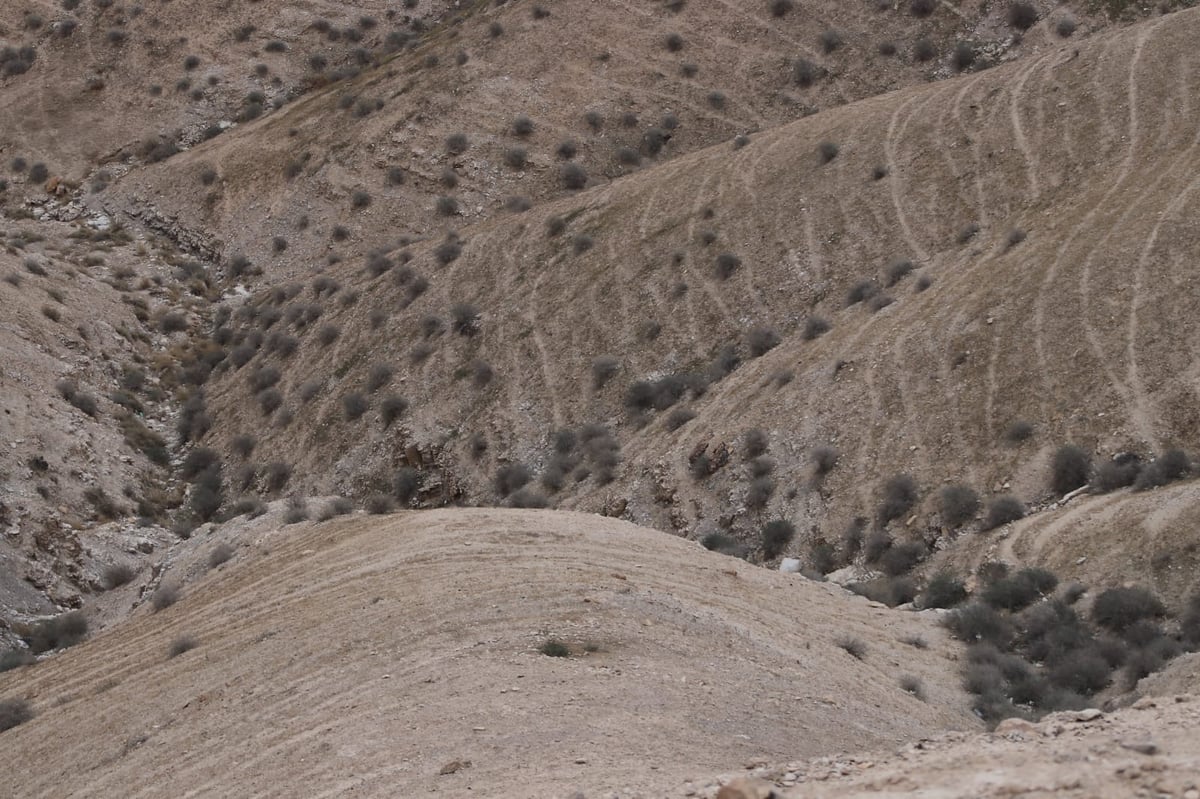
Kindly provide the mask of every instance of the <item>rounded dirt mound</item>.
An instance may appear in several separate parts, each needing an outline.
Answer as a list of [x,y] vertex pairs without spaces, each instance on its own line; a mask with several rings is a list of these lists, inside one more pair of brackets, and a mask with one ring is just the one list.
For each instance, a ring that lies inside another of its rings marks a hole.
[[[479,509],[364,516],[270,533],[232,563],[187,588],[182,600],[154,615],[140,615],[51,660],[0,676],[0,696],[28,699],[35,718],[3,734],[13,795],[160,794],[388,795],[550,796],[602,788],[656,791],[752,761],[817,756],[849,749],[888,747],[949,728],[976,727],[956,674],[953,649],[930,618],[878,608],[833,586],[765,570],[628,523],[575,513]],[[921,699],[900,688],[901,674],[919,680]]]

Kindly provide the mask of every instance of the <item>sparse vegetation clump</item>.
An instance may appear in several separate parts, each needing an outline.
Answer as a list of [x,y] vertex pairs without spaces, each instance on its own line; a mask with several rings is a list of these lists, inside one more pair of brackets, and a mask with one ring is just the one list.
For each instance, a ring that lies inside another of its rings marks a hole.
[[922,608],[952,608],[967,600],[968,593],[963,582],[947,571],[940,571],[930,578],[921,597],[920,604]]
[[988,504],[984,526],[984,530],[992,530],[1023,518],[1026,514],[1026,508],[1017,498],[1010,495],[1003,495],[992,499]]
[[943,487],[939,493],[941,517],[943,524],[951,528],[956,528],[973,519],[978,512],[980,507],[979,495],[968,486],[957,484]]
[[36,654],[70,647],[80,642],[87,636],[89,625],[87,618],[79,611],[71,611],[60,615],[40,620],[31,624],[23,637],[31,652]]
[[565,643],[558,639],[554,638],[550,638],[543,642],[539,647],[539,652],[547,657],[562,658],[570,657],[571,653],[570,649]]
[[33,718],[33,712],[28,702],[23,699],[15,698],[0,700],[0,732],[4,732],[28,721]]
[[1057,495],[1064,495],[1087,484],[1090,476],[1091,468],[1091,457],[1086,451],[1079,447],[1072,445],[1066,445],[1059,448],[1053,456],[1051,466],[1051,491]]
[[760,534],[760,540],[764,558],[770,560],[779,556],[795,536],[795,526],[789,520],[778,519],[767,522],[763,527]]
[[918,491],[916,482],[912,477],[906,474],[900,474],[891,478],[885,483],[880,504],[877,509],[877,517],[879,525],[883,527],[893,520],[901,517],[912,509],[918,499]]

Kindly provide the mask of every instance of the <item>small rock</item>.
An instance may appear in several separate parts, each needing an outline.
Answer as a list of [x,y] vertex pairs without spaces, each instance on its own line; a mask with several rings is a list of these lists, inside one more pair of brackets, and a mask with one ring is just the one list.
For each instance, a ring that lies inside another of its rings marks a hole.
[[720,789],[717,794],[716,799],[767,799],[775,794],[774,788],[772,784],[760,779],[747,777],[734,779]]
[[1152,742],[1144,741],[1122,741],[1119,745],[1123,748],[1145,755],[1150,756],[1158,754],[1159,750],[1158,746]]
[[1157,707],[1157,702],[1151,697],[1142,697],[1133,703],[1132,707],[1139,710],[1150,709]]
[[1081,722],[1091,722],[1103,717],[1104,713],[1100,710],[1095,708],[1089,708],[1080,711],[1073,716],[1074,720]]
[[1017,718],[1006,718],[998,724],[994,730],[995,734],[1005,736],[1012,734],[1038,734],[1039,731],[1037,725],[1025,719]]
[[439,772],[439,775],[447,775],[455,773],[471,766],[471,761],[467,760],[453,760],[442,767]]

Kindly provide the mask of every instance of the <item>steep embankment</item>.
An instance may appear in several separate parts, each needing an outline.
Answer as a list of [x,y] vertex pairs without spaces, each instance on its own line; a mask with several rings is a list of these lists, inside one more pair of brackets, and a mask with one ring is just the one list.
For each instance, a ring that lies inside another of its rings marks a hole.
[[[596,422],[610,426],[622,446],[623,465],[606,485],[586,457],[551,502],[607,512],[694,537],[722,527],[752,537],[763,519],[791,517],[802,532],[797,549],[817,534],[837,537],[851,516],[874,516],[883,479],[904,471],[916,477],[921,496],[909,526],[927,537],[937,533],[935,488],[953,479],[985,495],[1012,492],[1027,503],[1045,498],[1048,455],[1063,442],[1079,443],[1099,454],[1196,447],[1196,284],[1189,267],[1199,246],[1189,219],[1195,209],[1196,105],[1190,102],[1200,11],[1187,11],[979,74],[866,100],[756,135],[747,146],[706,149],[520,216],[473,226],[439,252],[428,242],[394,253],[374,279],[355,262],[330,267],[334,297],[282,292],[245,310],[237,340],[255,360],[217,379],[210,398],[222,423],[212,442],[253,430],[275,455],[293,463],[298,484],[363,495],[389,487],[394,468],[409,462],[438,477],[433,495],[496,502],[491,480],[498,467],[513,460],[550,472],[552,432]],[[773,491],[760,507],[748,505],[751,467],[741,465],[739,437],[753,427],[769,433]],[[676,398],[665,383],[648,401],[673,400],[696,417],[628,408],[631,384],[675,374],[687,388]],[[279,367],[282,407],[270,428],[247,385],[259,366]],[[824,444],[840,451],[840,462],[823,481],[814,481],[811,454]],[[710,362],[731,342],[745,363],[715,383]],[[719,465],[726,449],[733,459],[709,477],[695,477],[689,468],[702,448]],[[382,398],[391,393],[410,403],[400,422],[381,424]],[[780,343],[752,359],[750,330],[771,327]],[[615,376],[595,391],[594,358],[615,355]],[[1017,420],[1032,424],[1033,437],[1009,444],[1007,430]],[[362,393],[368,412],[348,419],[345,398]],[[875,298],[847,306],[849,292],[866,280]],[[830,331],[809,341],[808,320],[826,319]],[[819,154],[824,141],[839,148],[830,161]],[[563,233],[546,232],[554,219],[563,219]],[[372,369],[385,385],[371,390]],[[315,333],[326,324],[333,343]]]

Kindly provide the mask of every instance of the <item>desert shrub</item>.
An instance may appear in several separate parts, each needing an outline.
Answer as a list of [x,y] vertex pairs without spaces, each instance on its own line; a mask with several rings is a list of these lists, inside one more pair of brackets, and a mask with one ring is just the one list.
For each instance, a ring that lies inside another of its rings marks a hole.
[[1116,587],[1104,591],[1096,598],[1092,608],[1092,618],[1095,623],[1115,633],[1121,633],[1137,622],[1147,619],[1162,617],[1166,611],[1162,603],[1149,591],[1140,587]]
[[953,608],[966,600],[968,595],[964,583],[948,571],[940,571],[930,578],[921,597],[921,607],[926,609],[933,608]]
[[193,637],[185,634],[174,638],[168,648],[168,658],[172,659],[189,651],[196,648],[199,644],[197,640]]
[[752,329],[749,333],[747,339],[748,348],[752,357],[761,357],[782,342],[779,334],[773,327],[760,326]]
[[937,53],[935,46],[929,39],[924,38],[920,38],[913,44],[913,57],[915,61],[922,63],[930,61],[936,57]]
[[102,584],[106,590],[111,590],[127,584],[131,582],[136,574],[136,570],[131,565],[124,563],[109,564],[102,573]]
[[1134,484],[1135,490],[1140,491],[1164,485],[1183,477],[1191,471],[1191,465],[1189,457],[1182,450],[1173,449],[1165,452],[1141,470]]
[[748,508],[754,511],[760,511],[765,508],[773,495],[776,487],[773,479],[767,476],[752,479],[748,488],[745,501]]
[[1052,458],[1051,471],[1051,490],[1058,495],[1064,495],[1087,484],[1091,468],[1091,456],[1081,448],[1073,445],[1064,445],[1057,450]]
[[922,701],[925,700],[924,688],[921,679],[913,675],[901,675],[899,679],[899,685],[905,692]]
[[951,528],[956,528],[973,519],[980,509],[980,501],[976,492],[968,486],[960,484],[954,484],[942,488],[939,494],[941,516],[943,524]]
[[1043,569],[1029,568],[1020,571],[1011,576],[994,581],[985,587],[981,595],[982,601],[993,608],[1014,611],[1021,610],[1052,592],[1057,583],[1057,578],[1051,573]]
[[885,530],[877,529],[861,540],[865,560],[869,563],[877,563],[879,560],[893,544],[893,539]]
[[734,274],[741,265],[741,259],[735,254],[726,252],[718,255],[715,261],[714,273],[717,278],[721,280],[727,280]]
[[878,524],[882,527],[909,512],[916,503],[918,496],[917,486],[915,480],[907,474],[898,474],[889,479],[885,484],[881,501],[877,511]]
[[305,521],[309,518],[309,510],[304,497],[297,495],[288,498],[283,518],[283,524],[290,525]]
[[348,421],[355,421],[364,415],[369,407],[368,401],[363,394],[357,392],[353,392],[342,397],[342,403],[345,419]]
[[352,513],[354,508],[353,503],[347,498],[341,496],[330,501],[321,511],[318,515],[317,520],[321,522],[328,521],[338,516],[346,515]]
[[1017,420],[1010,424],[1006,429],[1004,435],[1005,441],[1011,444],[1020,443],[1032,437],[1034,431],[1034,427],[1030,422],[1023,420]]
[[642,146],[650,156],[657,156],[671,137],[670,135],[660,128],[653,127],[646,130],[642,137]]
[[1055,30],[1058,36],[1062,38],[1069,38],[1076,31],[1077,23],[1073,16],[1068,14],[1059,19],[1055,26]]
[[1190,598],[1180,618],[1180,633],[1182,641],[1193,650],[1200,648],[1200,592]]
[[445,148],[446,152],[452,155],[460,155],[466,152],[469,147],[469,140],[465,133],[453,133],[445,139]]
[[889,295],[880,293],[871,297],[868,303],[868,307],[872,312],[876,312],[892,304],[895,300]]
[[1047,676],[1053,685],[1086,696],[1091,695],[1107,687],[1111,680],[1112,667],[1095,649],[1081,649],[1069,653],[1048,670]]
[[94,418],[99,410],[97,401],[93,396],[80,390],[73,380],[64,379],[56,382],[56,388],[61,396],[71,405],[87,415]]
[[155,591],[152,595],[150,600],[153,611],[160,611],[176,603],[181,595],[177,585],[166,583],[162,583]]
[[968,644],[985,642],[1006,650],[1013,637],[1014,631],[1010,622],[992,607],[981,602],[972,602],[948,614],[944,619],[944,624],[954,637]]
[[839,32],[833,29],[827,29],[818,36],[818,41],[824,53],[829,54],[839,49],[843,46],[844,42],[843,38]]
[[898,51],[898,46],[894,41],[886,40],[879,43],[877,50],[879,54],[887,57],[891,57],[896,55]]
[[527,484],[532,479],[532,474],[528,467],[519,462],[499,466],[495,474],[493,483],[496,491],[501,497],[507,497]]
[[264,415],[270,415],[283,405],[283,398],[282,394],[279,390],[272,388],[259,393],[256,398]]
[[813,448],[811,455],[814,466],[814,473],[818,478],[822,478],[829,474],[836,467],[840,454],[836,448],[826,445],[821,445]]
[[825,318],[817,316],[811,316],[806,320],[802,335],[805,341],[809,341],[813,340],[828,332],[831,326],[829,322]]
[[512,493],[508,499],[508,506],[514,508],[520,508],[531,509],[544,508],[548,506],[548,500],[541,494],[529,488],[522,488]]
[[892,545],[885,550],[879,558],[879,565],[882,571],[888,576],[895,577],[908,573],[928,555],[928,551],[924,544],[918,541],[910,541]]
[[845,306],[849,307],[875,296],[879,291],[879,285],[873,280],[863,280],[853,285],[847,294]]
[[1038,17],[1036,8],[1032,2],[1019,1],[1010,3],[1007,13],[1007,19],[1010,26],[1022,31],[1027,30],[1036,23]]
[[478,333],[480,326],[480,312],[477,307],[469,303],[456,303],[450,307],[451,326],[453,330],[460,335],[469,337]]
[[859,553],[863,545],[863,538],[867,520],[863,517],[855,517],[848,525],[842,536],[841,547],[843,558],[848,562],[852,561]]
[[787,520],[778,519],[767,522],[760,530],[760,542],[764,558],[770,560],[779,556],[795,536],[795,527],[793,523]]
[[1018,499],[1010,495],[1003,495],[994,498],[989,502],[986,513],[984,525],[984,530],[992,530],[1023,518],[1026,514],[1026,508]]
[[290,479],[292,472],[292,467],[287,463],[280,461],[274,461],[267,465],[265,471],[265,479],[267,487],[270,492],[277,492],[282,490],[286,486]]
[[189,452],[181,464],[179,472],[181,478],[188,481],[193,481],[204,471],[220,464],[220,456],[214,449],[199,447]]
[[219,509],[224,499],[222,473],[221,464],[217,462],[202,471],[194,479],[189,499],[189,507],[195,518],[201,521],[207,521],[213,518]]
[[382,400],[380,408],[383,427],[387,428],[404,414],[408,408],[408,402],[404,399],[395,395],[390,395]]
[[6,731],[26,722],[33,718],[33,712],[28,702],[18,698],[0,700],[0,732]]
[[864,660],[867,652],[866,644],[860,638],[849,636],[842,636],[835,641],[835,645],[859,661]]
[[560,180],[564,187],[571,190],[579,190],[585,188],[588,181],[588,176],[586,171],[578,164],[572,161],[564,163],[560,169]]
[[740,543],[732,537],[724,533],[718,532],[713,532],[704,536],[700,543],[708,550],[719,552],[726,554],[737,555],[742,548]]
[[673,410],[667,416],[664,422],[665,429],[673,432],[677,430],[685,424],[696,417],[696,413],[688,409],[677,408]]
[[792,76],[793,81],[802,88],[806,88],[810,87],[820,78],[823,73],[820,67],[807,59],[799,57],[793,65]]
[[818,540],[812,544],[809,550],[808,563],[813,572],[820,575],[825,575],[837,569],[838,565],[836,549],[830,544],[823,540]]
[[938,0],[913,0],[909,5],[910,12],[914,17],[923,18],[929,16],[936,10],[938,4]]
[[1133,485],[1141,472],[1141,461],[1137,456],[1133,455],[1126,456],[1112,459],[1103,463],[1097,468],[1093,485],[1096,490],[1105,493]]
[[366,389],[368,393],[373,393],[387,384],[392,380],[394,372],[390,365],[380,363],[372,366],[368,373],[366,384]]
[[951,59],[951,64],[956,71],[963,71],[971,67],[975,62],[977,58],[975,48],[969,43],[964,41],[960,41],[955,44]]
[[885,274],[885,285],[889,287],[893,286],[901,281],[905,277],[913,271],[914,265],[911,260],[903,259],[898,259],[893,261],[886,267]]
[[13,648],[0,652],[0,673],[12,670],[23,666],[32,664],[36,662],[36,658],[27,650],[23,648]]
[[818,145],[818,154],[822,164],[827,164],[836,158],[839,153],[839,148],[837,144],[825,140]]
[[399,469],[393,479],[393,494],[396,500],[403,506],[409,505],[419,492],[421,485],[421,475],[419,471],[410,467],[404,467]]
[[600,390],[619,371],[620,365],[618,359],[612,356],[605,355],[595,358],[592,363],[592,382],[594,390]]
[[386,494],[378,493],[370,496],[365,501],[364,506],[367,512],[374,515],[379,515],[389,513],[394,509],[392,497]]
[[30,625],[27,632],[23,637],[32,652],[36,654],[69,647],[78,643],[86,637],[89,625],[85,616],[79,611],[71,611],[61,615],[37,621]]
[[794,5],[793,0],[770,0],[768,7],[771,14],[775,17],[783,17],[793,9]]
[[569,647],[561,641],[552,637],[541,644],[538,651],[542,654],[549,657],[564,658],[569,657],[571,653]]
[[531,118],[524,114],[520,114],[512,121],[512,130],[513,134],[522,137],[532,134],[534,130],[534,124]]

